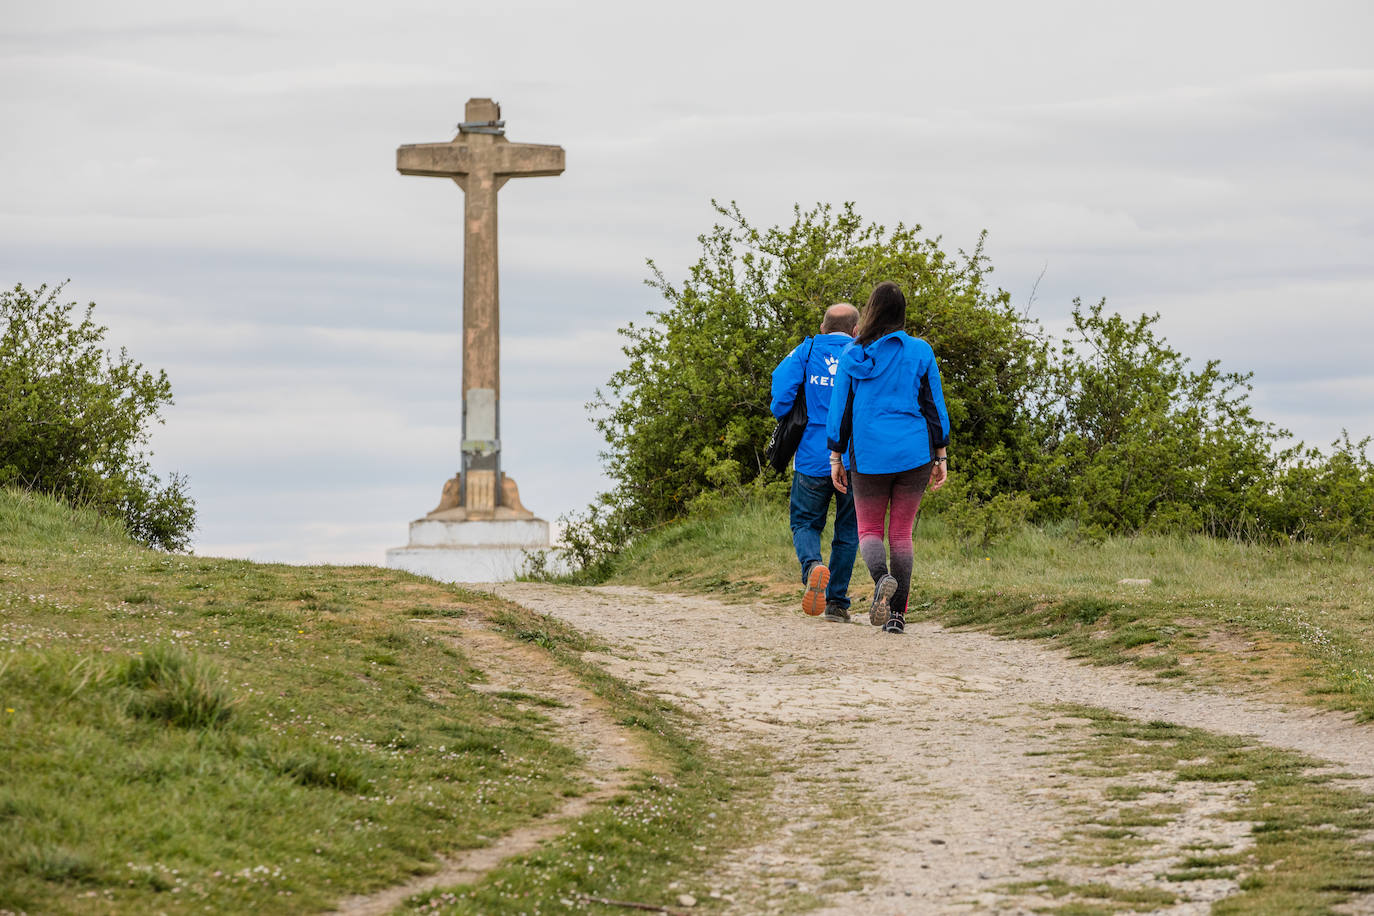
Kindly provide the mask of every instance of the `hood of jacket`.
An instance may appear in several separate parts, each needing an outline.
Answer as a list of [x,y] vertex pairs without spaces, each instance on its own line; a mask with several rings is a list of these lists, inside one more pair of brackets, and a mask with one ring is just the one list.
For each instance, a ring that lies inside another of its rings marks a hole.
[[903,351],[906,335],[904,331],[895,331],[879,338],[866,346],[855,345],[848,348],[840,356],[846,370],[851,377],[859,379],[873,378],[884,373]]

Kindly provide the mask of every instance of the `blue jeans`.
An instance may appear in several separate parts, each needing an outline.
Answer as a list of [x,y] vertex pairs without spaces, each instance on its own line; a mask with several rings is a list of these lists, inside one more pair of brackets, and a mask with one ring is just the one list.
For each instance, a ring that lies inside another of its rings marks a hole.
[[820,539],[827,517],[831,496],[836,500],[835,521],[828,567],[831,573],[826,595],[827,603],[847,608],[851,605],[848,590],[858,548],[858,534],[852,491],[844,495],[835,490],[829,477],[815,477],[794,471],[790,500],[790,522],[796,554],[801,565],[802,581],[805,582],[811,568],[822,561]]

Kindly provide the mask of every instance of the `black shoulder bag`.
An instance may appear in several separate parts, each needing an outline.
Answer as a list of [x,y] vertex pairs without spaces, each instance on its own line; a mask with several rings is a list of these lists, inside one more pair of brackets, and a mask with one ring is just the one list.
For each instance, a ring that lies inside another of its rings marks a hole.
[[788,414],[778,420],[764,455],[770,465],[780,473],[784,472],[795,454],[808,424],[808,415],[805,392],[807,367],[814,347],[814,337],[812,337],[803,366],[802,380],[797,389],[793,404]]

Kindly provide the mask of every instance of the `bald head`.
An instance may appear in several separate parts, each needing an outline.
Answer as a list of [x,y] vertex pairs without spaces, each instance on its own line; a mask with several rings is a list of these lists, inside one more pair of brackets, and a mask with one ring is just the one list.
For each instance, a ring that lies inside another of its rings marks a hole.
[[838,303],[829,307],[825,312],[820,329],[822,333],[842,332],[851,336],[855,333],[859,315],[857,308],[850,303]]

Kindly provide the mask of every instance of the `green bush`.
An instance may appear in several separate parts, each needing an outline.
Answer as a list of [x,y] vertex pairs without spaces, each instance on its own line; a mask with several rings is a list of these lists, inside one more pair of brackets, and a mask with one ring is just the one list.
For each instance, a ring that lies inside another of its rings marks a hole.
[[1073,334],[1048,361],[1035,417],[1040,450],[1046,459],[1029,489],[1041,520],[1073,518],[1088,532],[1130,534],[1146,531],[1230,535],[1254,533],[1265,493],[1272,487],[1277,460],[1274,443],[1287,433],[1255,418],[1248,403],[1250,375],[1221,371],[1218,361],[1208,361],[1200,371],[1190,371],[1189,361],[1153,332],[1158,316],[1142,316],[1133,321],[1105,311],[1105,301],[1085,308],[1076,299],[1072,313]]
[[628,365],[614,375],[590,406],[607,444],[607,469],[616,486],[599,501],[590,534],[614,538],[673,518],[702,493],[740,487],[771,473],[762,455],[774,422],[769,413],[771,371],[790,349],[817,330],[824,310],[834,302],[849,301],[862,306],[875,283],[893,279],[903,286],[909,301],[909,331],[930,341],[938,354],[953,431],[971,492],[980,497],[1027,487],[1034,450],[1024,397],[1043,363],[1044,347],[1026,329],[1005,292],[988,288],[989,266],[979,243],[970,254],[948,255],[935,240],[921,239],[919,226],[886,228],[863,220],[852,207],[796,209],[791,226],[756,229],[735,206],[715,205],[724,222],[699,238],[703,252],[683,283],[674,286],[650,261],[653,277],[648,283],[665,299],[664,309],[650,312],[650,323],[622,328]]
[[172,403],[171,387],[164,372],[150,373],[121,349],[117,355],[103,349],[104,328],[92,320],[93,303],[78,317],[75,303],[59,303],[61,287],[30,290],[20,285],[0,294],[0,486],[13,486],[54,495],[122,520],[132,537],[146,544],[170,550],[185,550],[195,523],[194,504],[186,492],[186,479],[174,473],[165,484],[150,470],[146,449],[150,423],[158,421],[161,408]]
[[665,301],[645,324],[622,328],[627,361],[589,406],[608,447],[603,457],[614,485],[583,514],[563,518],[569,558],[585,579],[606,576],[634,538],[685,514],[708,515],[721,504],[765,494],[778,480],[761,457],[774,422],[768,412],[771,370],[798,341],[816,332],[824,309],[838,300],[863,305],[871,288],[882,279],[899,282],[908,297],[908,331],[931,342],[939,362],[951,424],[951,486],[929,504],[965,548],[982,550],[1018,531],[1024,522],[1070,525],[1079,540],[1098,543],[1116,535],[1201,533],[1240,539],[1354,540],[1374,537],[1374,472],[1363,441],[1338,440],[1329,455],[1306,447],[1280,448],[1288,433],[1252,415],[1249,374],[1223,370],[1215,359],[1195,367],[1156,332],[1157,314],[1130,319],[1074,299],[1070,337],[1051,347],[1038,324],[1011,308],[1008,293],[990,287],[981,238],[971,254],[949,255],[916,226],[888,228],[864,221],[851,206],[795,209],[792,224],[756,229],[735,206],[714,204],[722,221],[699,239],[703,253],[677,285],[654,267],[650,284]]
[[1263,511],[1265,522],[1270,529],[1295,540],[1336,541],[1367,540],[1374,536],[1374,465],[1366,455],[1370,436],[1354,443],[1345,430],[1333,444],[1329,457],[1317,450],[1300,446],[1285,454],[1277,482]]
[[950,533],[966,551],[976,551],[981,553],[1005,542],[1022,529],[1029,519],[1033,506],[1029,495],[1023,492],[1000,493],[986,500],[968,496],[966,484],[956,483],[949,488],[953,491],[942,496],[939,509],[941,519]]

